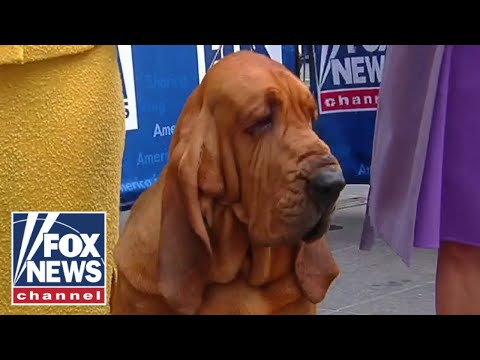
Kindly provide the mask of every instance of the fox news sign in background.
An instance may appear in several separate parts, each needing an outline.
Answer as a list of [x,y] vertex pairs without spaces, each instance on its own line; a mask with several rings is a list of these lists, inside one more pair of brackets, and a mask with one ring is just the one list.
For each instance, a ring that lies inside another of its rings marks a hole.
[[118,45],[119,55],[122,72],[126,117],[127,136],[123,162],[123,170],[121,192],[122,210],[128,209],[143,191],[152,185],[158,178],[168,159],[169,147],[178,117],[188,97],[203,78],[212,63],[233,52],[241,50],[252,50],[266,55],[294,71],[296,62],[296,45]]
[[317,96],[320,109],[320,121],[316,122],[315,129],[331,147],[333,152],[340,161],[348,183],[368,184],[370,179],[370,169],[378,96],[384,65],[387,45],[315,45],[316,82],[313,89]]
[[102,212],[13,212],[12,220],[12,305],[106,305],[106,214]]

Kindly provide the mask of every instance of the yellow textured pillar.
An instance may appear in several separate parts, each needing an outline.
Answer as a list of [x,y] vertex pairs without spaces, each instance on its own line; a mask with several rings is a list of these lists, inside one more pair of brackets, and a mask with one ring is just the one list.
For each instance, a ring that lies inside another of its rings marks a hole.
[[70,45],[64,46],[34,45],[0,46],[0,276],[0,314],[105,314],[109,312],[108,306],[11,306],[11,211],[107,211],[107,289],[110,289],[113,262],[112,251],[118,237],[119,217],[119,198],[125,131],[123,96],[115,46]]

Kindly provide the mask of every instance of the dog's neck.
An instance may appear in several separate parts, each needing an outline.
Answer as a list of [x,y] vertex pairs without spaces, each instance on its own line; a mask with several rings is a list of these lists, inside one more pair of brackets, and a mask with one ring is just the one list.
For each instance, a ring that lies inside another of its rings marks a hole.
[[248,226],[245,222],[238,219],[237,212],[233,207],[217,204],[215,208],[210,234],[212,240],[213,258],[211,273],[211,282],[216,283],[227,283],[238,277],[242,277],[253,286],[261,286],[286,275],[294,272],[295,260],[298,250],[298,246],[292,245],[285,245],[272,247],[258,246],[253,246],[248,235]]
[[296,255],[299,247],[287,245],[281,245],[283,246],[269,247],[260,246],[256,247],[250,246],[241,270],[242,274],[247,278],[249,283],[254,286],[261,286],[294,272],[294,266]]

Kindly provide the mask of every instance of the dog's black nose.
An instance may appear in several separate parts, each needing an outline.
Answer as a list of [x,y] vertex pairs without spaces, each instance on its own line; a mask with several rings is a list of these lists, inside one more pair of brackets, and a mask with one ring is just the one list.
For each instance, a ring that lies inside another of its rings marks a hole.
[[322,169],[315,174],[309,181],[309,187],[311,192],[315,199],[320,202],[331,202],[336,201],[341,191],[345,188],[346,184],[343,174],[341,170],[333,169]]

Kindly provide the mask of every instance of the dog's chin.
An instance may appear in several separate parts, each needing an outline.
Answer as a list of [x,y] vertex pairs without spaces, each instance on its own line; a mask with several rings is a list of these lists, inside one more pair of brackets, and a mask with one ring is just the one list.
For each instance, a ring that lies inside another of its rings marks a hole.
[[319,239],[325,235],[328,231],[330,226],[331,218],[331,214],[329,213],[321,216],[316,224],[307,231],[303,236],[301,240],[306,243],[311,243]]

